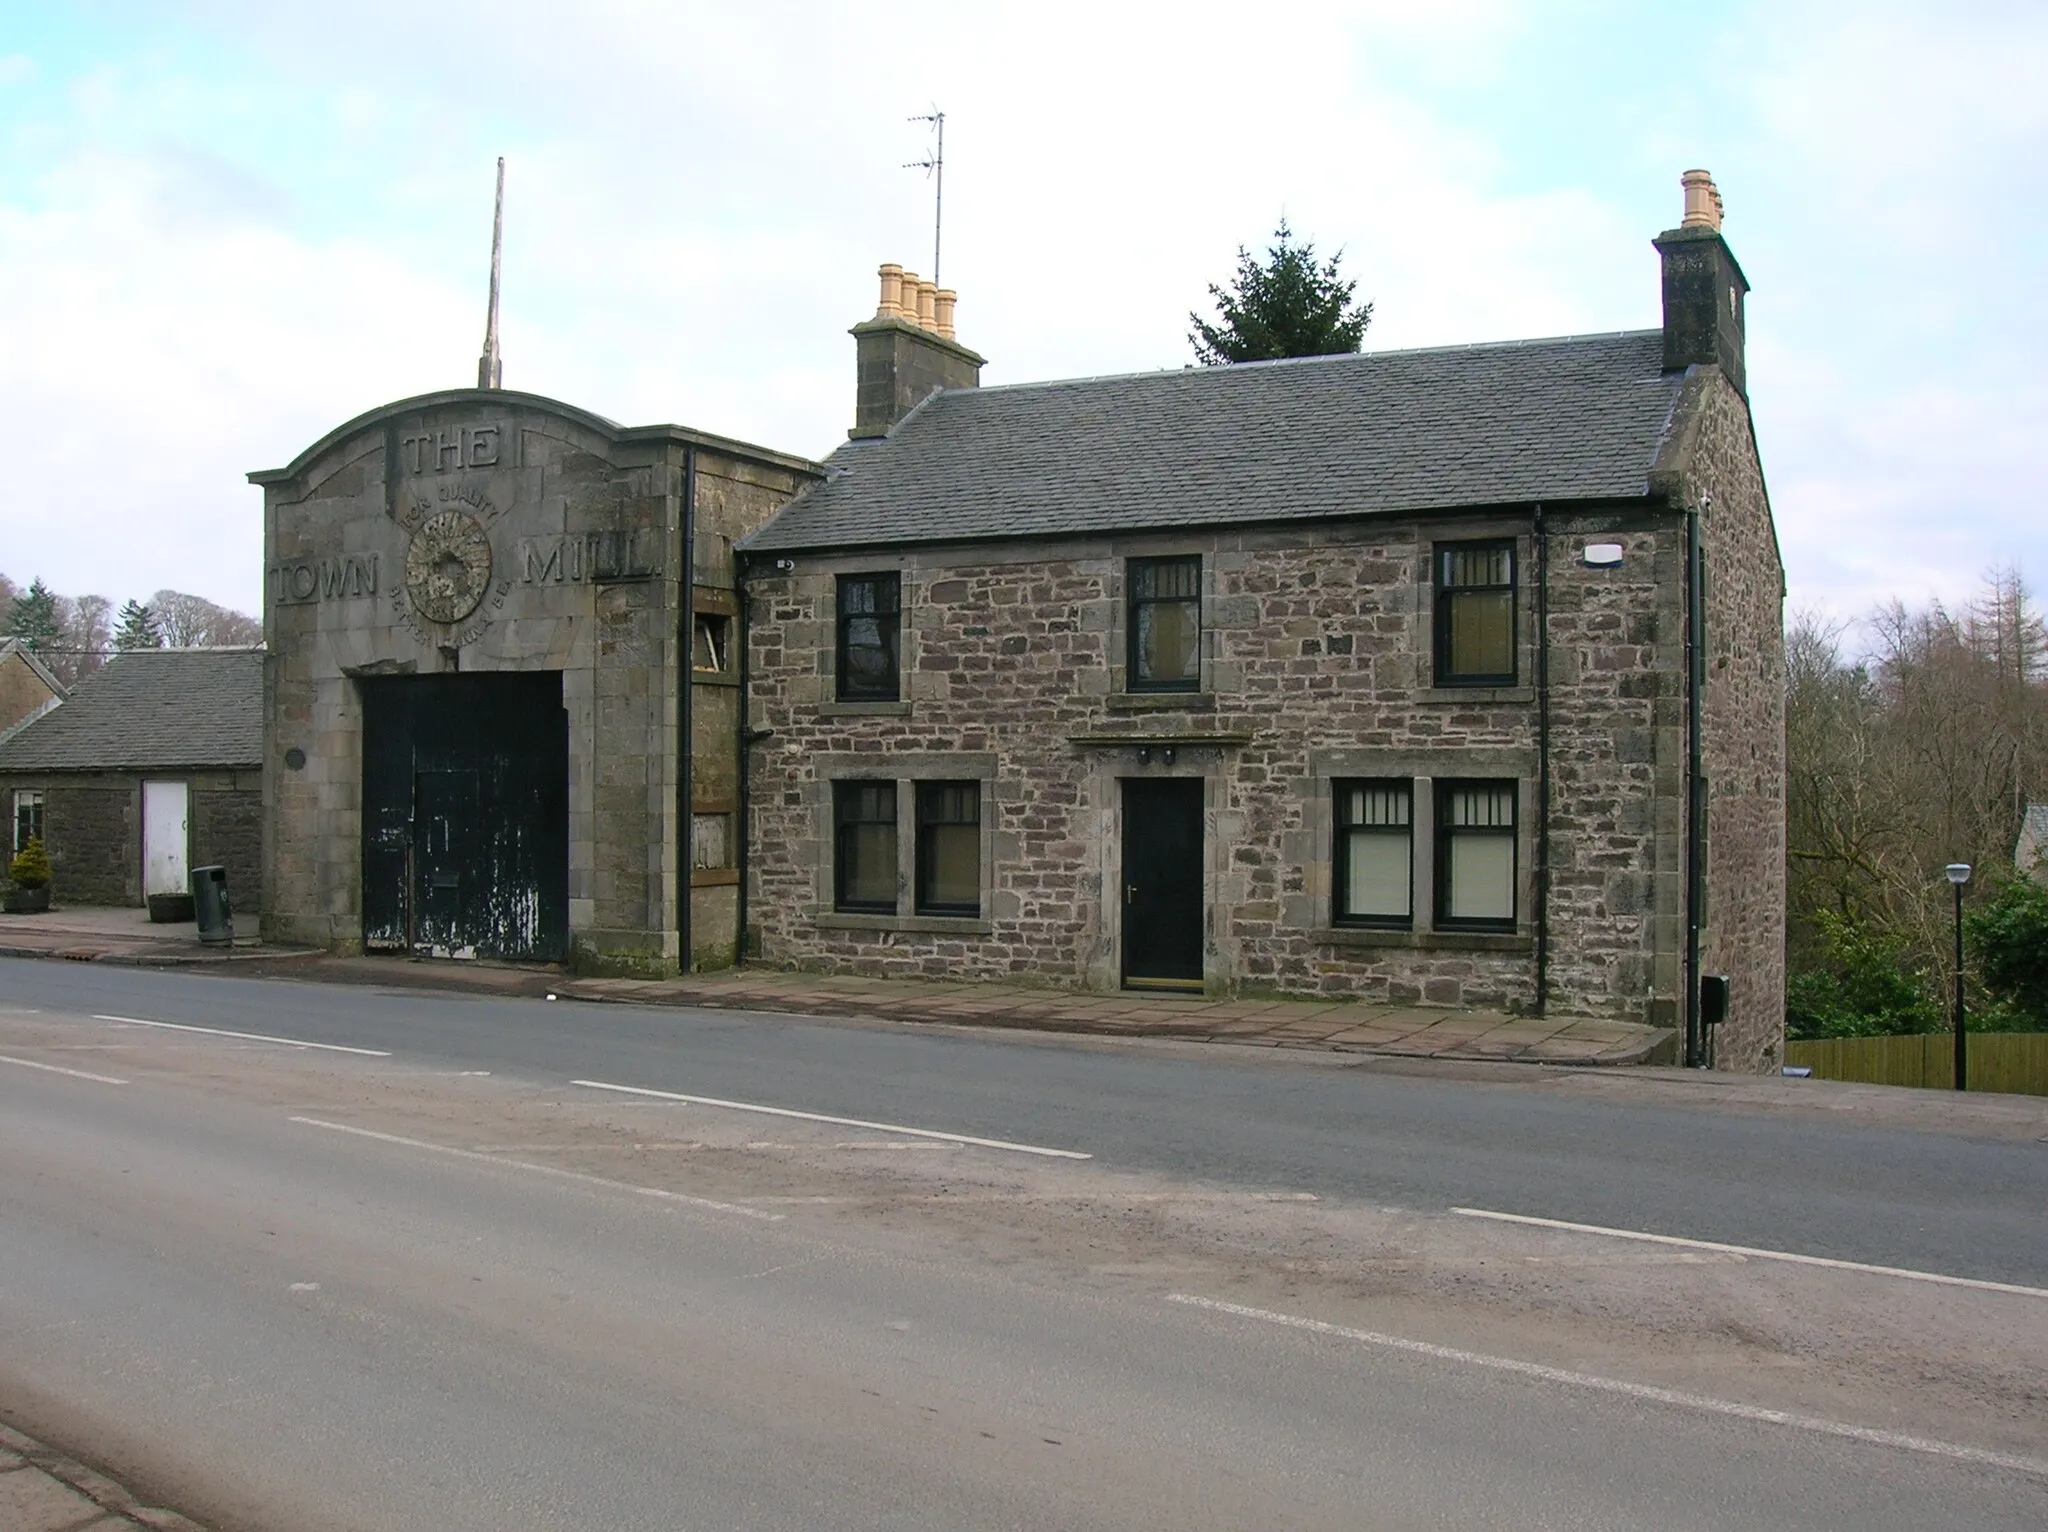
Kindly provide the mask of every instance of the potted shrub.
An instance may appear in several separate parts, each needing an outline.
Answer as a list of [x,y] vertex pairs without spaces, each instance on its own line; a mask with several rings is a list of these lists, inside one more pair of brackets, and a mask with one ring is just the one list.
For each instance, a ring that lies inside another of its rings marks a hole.
[[7,913],[29,913],[47,911],[50,906],[51,863],[39,837],[31,837],[13,859],[9,868],[9,884],[4,895],[4,908]]

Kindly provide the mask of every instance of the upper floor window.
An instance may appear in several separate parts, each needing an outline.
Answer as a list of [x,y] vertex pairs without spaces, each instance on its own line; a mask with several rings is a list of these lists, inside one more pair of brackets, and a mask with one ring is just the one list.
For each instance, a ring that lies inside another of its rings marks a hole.
[[732,660],[731,639],[732,619],[727,614],[700,612],[695,615],[692,665],[695,671],[717,673],[726,671]]
[[1517,912],[1516,784],[1511,781],[1441,781],[1437,783],[1436,862],[1436,914],[1439,925],[1513,930]]
[[1130,559],[1127,572],[1128,689],[1134,691],[1199,690],[1201,557],[1197,556]]
[[1509,686],[1516,682],[1514,547],[1512,539],[1492,542],[1439,545],[1435,551],[1435,681],[1440,686],[1480,685]]
[[894,912],[898,903],[896,782],[890,781],[853,780],[834,782],[835,854],[835,906],[842,910]]
[[978,782],[934,781],[916,783],[917,841],[916,911],[921,914],[952,915],[979,915],[981,892],[980,859],[980,792]]
[[1412,924],[1412,786],[1407,781],[1337,781],[1334,874],[1334,917],[1337,923],[1406,928]]
[[900,574],[891,572],[839,576],[837,584],[837,698],[843,701],[896,701],[900,694]]

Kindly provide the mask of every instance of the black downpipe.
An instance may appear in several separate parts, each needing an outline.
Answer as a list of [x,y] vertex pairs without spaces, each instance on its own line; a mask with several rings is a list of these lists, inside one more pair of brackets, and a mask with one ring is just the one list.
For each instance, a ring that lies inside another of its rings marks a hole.
[[738,600],[736,643],[738,647],[738,682],[737,725],[738,739],[736,823],[734,831],[738,880],[737,888],[735,964],[744,963],[747,957],[749,850],[751,842],[749,781],[751,746],[749,715],[749,662],[751,599],[746,580],[745,555],[734,553],[734,579]]
[[678,906],[679,968],[687,976],[693,969],[694,759],[694,658],[696,514],[696,447],[691,445],[685,447],[682,499],[680,657],[682,681],[679,703],[678,746]]
[[1686,1067],[1701,1068],[1708,1064],[1699,1003],[1699,953],[1705,870],[1702,864],[1702,837],[1705,803],[1702,772],[1702,713],[1705,682],[1705,627],[1701,519],[1711,504],[1709,499],[1687,513],[1687,766],[1685,854],[1685,954],[1681,996],[1684,1036],[1684,1060]]
[[1538,755],[1538,813],[1536,850],[1535,1011],[1537,1018],[1546,1017],[1549,982],[1549,908],[1551,857],[1550,834],[1552,789],[1551,785],[1548,564],[1548,542],[1542,503],[1533,506],[1533,536],[1536,567],[1536,684]]

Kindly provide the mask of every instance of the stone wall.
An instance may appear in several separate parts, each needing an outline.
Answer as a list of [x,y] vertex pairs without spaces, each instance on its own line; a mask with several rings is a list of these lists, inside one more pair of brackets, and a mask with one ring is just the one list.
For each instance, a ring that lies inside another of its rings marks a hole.
[[[586,963],[671,971],[679,964],[689,825],[680,748],[682,697],[690,666],[682,598],[695,552],[682,546],[682,494],[694,457],[700,507],[727,539],[741,534],[813,477],[811,464],[673,427],[626,429],[556,402],[521,394],[464,390],[398,403],[344,426],[285,470],[251,476],[266,488],[266,757],[272,763],[265,814],[266,935],[346,951],[362,940],[362,677],[518,670],[560,671],[568,731],[568,928],[573,948]],[[436,607],[427,583],[443,569],[475,602]],[[437,523],[459,533],[461,558],[432,541]]]
[[19,652],[10,652],[0,663],[0,735],[4,735],[15,726],[26,721],[51,704],[55,694]]
[[260,829],[262,796],[259,770],[238,771],[86,772],[22,774],[0,777],[0,796],[11,809],[15,788],[36,789],[45,793],[45,844],[53,863],[53,898],[62,905],[141,906],[142,902],[142,781],[184,781],[188,784],[187,866],[221,865],[227,868],[235,908],[252,912],[259,905],[261,885]]
[[1710,1041],[1717,1067],[1774,1072],[1783,1060],[1786,870],[1783,573],[1746,401],[1718,368],[1700,367],[1687,380],[1667,456],[1678,466],[1670,489],[1683,505],[1700,506],[1706,600],[1703,765],[1708,791],[1703,840],[1707,894],[1700,951],[1700,971],[1730,977],[1730,1015]]
[[[1154,775],[1201,777],[1206,789],[1206,980],[1210,987],[1531,1009],[1536,1001],[1535,887],[1539,842],[1533,515],[1520,511],[1427,520],[1384,519],[1298,531],[1230,531],[799,558],[793,575],[762,568],[752,579],[752,722],[774,732],[752,755],[753,915],[767,961],[813,967],[1112,987],[1118,980],[1119,863],[1119,780]],[[1646,501],[1629,508],[1553,507],[1546,515],[1551,623],[1550,1010],[1673,1023],[1681,986],[1684,519]],[[829,788],[834,774],[905,778],[964,769],[985,758],[986,899],[976,921],[848,914],[831,910]],[[1514,932],[1433,930],[1428,908],[1427,789],[1439,777],[1512,777],[1519,788],[1520,919]],[[1331,780],[1346,776],[1397,776],[1414,782],[1417,826],[1415,930],[1337,929],[1331,920]],[[1517,545],[1519,670],[1516,686],[1477,690],[1433,685],[1431,550],[1436,541],[1511,536]],[[1126,692],[1122,567],[1129,556],[1200,552],[1204,584],[1202,687],[1194,695]],[[836,704],[832,684],[835,575],[891,567],[903,572],[903,697],[898,704]],[[1592,539],[1624,544],[1619,568],[1588,568],[1580,555]]]

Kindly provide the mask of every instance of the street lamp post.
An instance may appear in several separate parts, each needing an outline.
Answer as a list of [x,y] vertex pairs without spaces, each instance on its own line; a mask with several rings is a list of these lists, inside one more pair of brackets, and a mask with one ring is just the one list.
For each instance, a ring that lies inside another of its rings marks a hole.
[[1954,962],[1955,974],[1954,1013],[1954,1090],[1961,1091],[1967,1090],[1966,1025],[1964,998],[1962,910],[1964,888],[1972,875],[1971,864],[1953,863],[1946,866],[1945,873],[1954,890]]

